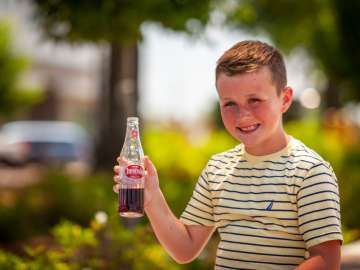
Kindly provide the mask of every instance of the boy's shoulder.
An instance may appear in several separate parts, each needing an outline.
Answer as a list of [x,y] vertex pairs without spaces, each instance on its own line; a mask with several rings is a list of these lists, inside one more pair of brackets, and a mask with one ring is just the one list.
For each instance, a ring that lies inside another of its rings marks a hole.
[[291,142],[290,140],[291,146],[289,152],[289,158],[291,158],[296,161],[303,162],[313,165],[324,164],[329,165],[329,162],[328,162],[319,154],[313,149],[304,144],[303,142],[298,139],[291,137]]

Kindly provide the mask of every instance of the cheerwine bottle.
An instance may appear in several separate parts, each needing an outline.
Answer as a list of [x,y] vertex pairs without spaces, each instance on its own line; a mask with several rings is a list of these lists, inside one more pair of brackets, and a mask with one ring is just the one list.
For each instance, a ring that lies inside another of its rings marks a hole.
[[120,171],[120,175],[119,204],[118,211],[120,216],[130,218],[140,217],[144,215],[144,178],[145,174],[143,161],[144,155],[139,134],[139,121],[138,117],[127,117],[127,127],[125,141],[120,156],[127,161],[125,166],[121,166]]

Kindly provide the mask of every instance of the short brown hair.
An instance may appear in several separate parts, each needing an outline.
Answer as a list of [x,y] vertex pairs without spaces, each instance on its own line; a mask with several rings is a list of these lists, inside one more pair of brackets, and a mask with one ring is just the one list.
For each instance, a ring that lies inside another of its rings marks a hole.
[[278,50],[264,42],[250,40],[246,40],[237,43],[222,55],[217,62],[216,71],[216,80],[221,73],[231,76],[238,74],[245,73],[255,72],[264,67],[269,67],[273,82],[275,84],[278,93],[287,86],[287,81],[285,64],[282,55]]

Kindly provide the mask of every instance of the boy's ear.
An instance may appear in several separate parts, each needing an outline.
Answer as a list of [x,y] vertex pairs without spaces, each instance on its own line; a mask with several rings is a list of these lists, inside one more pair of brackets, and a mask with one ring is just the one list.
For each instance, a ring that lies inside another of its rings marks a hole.
[[287,86],[287,87],[284,88],[282,92],[282,103],[281,112],[284,113],[288,110],[292,102],[293,94],[293,90],[292,88]]

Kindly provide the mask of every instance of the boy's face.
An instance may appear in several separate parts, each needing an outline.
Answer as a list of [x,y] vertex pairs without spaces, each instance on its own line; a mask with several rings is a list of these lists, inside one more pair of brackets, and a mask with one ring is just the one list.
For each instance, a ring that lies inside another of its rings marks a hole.
[[226,128],[230,133],[234,137],[242,142],[249,153],[256,155],[263,155],[271,153],[279,149],[285,137],[285,133],[282,126],[282,114],[289,108],[292,98],[292,89],[287,87],[278,94],[275,86],[272,81],[270,71],[266,66],[255,72],[240,74],[229,76],[223,73],[219,74],[217,81],[217,86],[220,102],[220,109],[223,122]]

